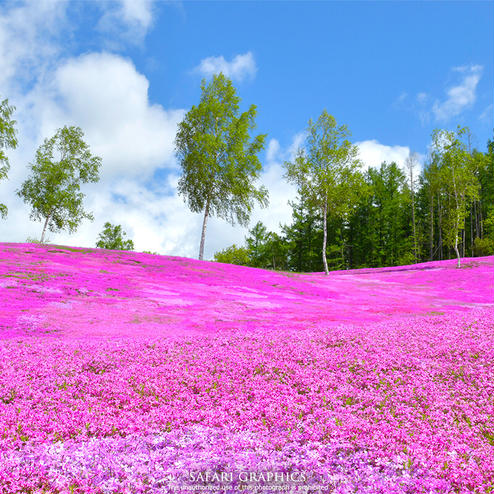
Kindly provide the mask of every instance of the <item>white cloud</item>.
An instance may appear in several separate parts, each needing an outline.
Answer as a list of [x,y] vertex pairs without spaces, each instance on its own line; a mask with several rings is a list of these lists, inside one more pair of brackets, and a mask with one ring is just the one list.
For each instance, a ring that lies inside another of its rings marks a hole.
[[174,141],[177,123],[183,118],[184,112],[180,110],[165,111],[160,105],[149,104],[148,95],[148,81],[144,75],[138,73],[132,62],[119,56],[106,53],[93,53],[69,60],[56,70],[52,79],[45,85],[36,88],[36,111],[40,116],[42,136],[51,135],[59,127],[70,124],[80,126],[84,132],[93,152],[103,158],[103,176],[108,177],[120,175],[148,177],[159,167],[174,166]]
[[[52,135],[58,127],[71,124],[81,126],[93,153],[103,157],[102,181],[82,188],[87,193],[86,208],[95,213],[96,223],[84,222],[75,235],[49,233],[49,237],[56,242],[93,246],[105,220],[122,223],[129,233],[134,232],[140,237],[136,241],[138,248],[150,248],[164,253],[169,249],[177,251],[187,242],[180,232],[186,233],[187,218],[180,215],[182,211],[190,215],[177,197],[159,197],[147,190],[142,183],[161,167],[174,167],[173,144],[177,123],[183,116],[183,110],[166,110],[159,105],[150,104],[148,97],[148,82],[145,76],[137,72],[132,62],[121,57],[104,53],[95,53],[60,61],[63,47],[59,41],[63,34],[66,2],[37,2],[16,3],[11,9],[0,9],[0,93],[18,108],[14,115],[19,133],[19,148],[9,152],[11,167],[8,180],[0,181],[0,194],[9,208],[8,220],[1,222],[2,241],[25,241],[27,237],[40,237],[41,224],[29,221],[29,208],[14,194],[28,174],[27,164],[33,160],[36,148],[44,138]],[[124,194],[127,204],[123,206],[114,200],[115,193]],[[133,11],[142,24],[148,21],[138,11]],[[126,190],[124,185],[133,182],[136,189]],[[165,183],[163,188],[169,191],[170,185]],[[164,212],[156,213],[161,206]],[[167,231],[163,223],[171,228]],[[133,8],[130,2],[126,8]]]
[[421,92],[417,94],[416,99],[419,104],[423,104],[427,101],[428,97],[427,93],[423,92]]
[[482,75],[483,67],[479,65],[456,67],[454,70],[462,75],[462,79],[459,84],[448,89],[446,99],[442,101],[436,100],[432,108],[433,115],[437,121],[447,121],[456,116],[469,107],[472,106],[476,99],[476,89]]
[[238,81],[242,81],[248,78],[252,79],[256,75],[257,69],[254,57],[251,52],[241,55],[237,55],[228,63],[223,56],[205,58],[200,63],[198,67],[194,70],[206,77],[210,77],[221,72],[227,77]]
[[118,0],[111,2],[100,2],[100,6],[103,11],[103,15],[99,21],[98,28],[102,31],[121,36],[132,42],[140,42],[147,33],[151,27],[153,22],[153,7],[156,0]]
[[493,114],[494,110],[494,106],[493,104],[489,104],[480,115],[479,118],[481,120],[486,120],[490,122],[492,121]]
[[268,161],[274,161],[278,155],[280,151],[280,145],[278,140],[273,138],[269,141],[266,153],[266,157]]
[[257,208],[252,216],[250,225],[252,226],[259,221],[262,221],[270,231],[281,233],[280,224],[290,224],[292,219],[292,210],[288,203],[289,200],[295,200],[297,195],[296,188],[294,185],[288,183],[283,176],[285,172],[282,162],[278,161],[268,161],[260,179],[269,191],[270,203],[268,208],[264,209]]
[[129,24],[137,24],[143,29],[147,30],[150,26],[152,21],[152,10],[153,0],[119,0],[120,7],[119,12],[125,22]]
[[24,2],[8,3],[0,8],[0,95],[6,95],[12,100],[18,95],[20,87],[29,83],[44,70],[63,49],[58,42],[62,32],[67,29],[66,16],[67,2],[62,0],[57,2],[46,0],[29,0]]
[[[0,195],[9,208],[8,218],[0,224],[2,241],[24,242],[27,237],[40,238],[41,224],[29,220],[29,208],[14,194],[28,174],[27,164],[33,160],[37,147],[59,127],[72,124],[81,126],[93,153],[103,157],[102,181],[82,187],[86,195],[85,208],[94,213],[95,223],[85,221],[73,236],[67,233],[49,234],[50,241],[72,245],[94,246],[105,221],[121,224],[135,242],[137,248],[171,254],[196,255],[195,245],[200,226],[200,216],[192,214],[174,191],[176,177],[164,175],[163,184],[153,184],[153,190],[165,192],[161,195],[148,189],[146,180],[160,168],[172,169],[176,165],[173,153],[173,144],[177,123],[183,116],[183,110],[167,110],[148,101],[148,79],[138,71],[130,60],[106,53],[92,53],[73,58],[61,58],[65,53],[62,41],[68,28],[64,26],[67,2],[34,1],[14,4],[12,8],[0,8],[0,93],[18,108],[14,115],[19,133],[19,148],[9,152],[11,167],[8,180],[0,180]],[[149,29],[151,3],[122,2],[120,12],[123,21]],[[118,200],[117,196],[124,197],[124,203]]]
[[378,168],[383,161],[389,163],[394,162],[403,169],[405,168],[405,161],[410,153],[410,148],[407,146],[390,146],[379,143],[377,140],[368,140],[355,143],[359,149],[359,157],[362,161],[364,170],[373,167]]

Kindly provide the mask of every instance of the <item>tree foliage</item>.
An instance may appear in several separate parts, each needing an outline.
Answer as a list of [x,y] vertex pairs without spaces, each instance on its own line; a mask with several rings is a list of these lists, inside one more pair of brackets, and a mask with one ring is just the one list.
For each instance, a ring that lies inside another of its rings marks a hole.
[[362,248],[366,251],[364,255],[371,259],[371,266],[406,264],[413,262],[413,240],[410,230],[410,198],[408,186],[404,172],[393,162],[389,164],[384,162],[379,168],[369,168],[366,173],[366,182],[368,186],[368,195],[359,205],[356,219],[360,224],[358,228],[361,239]]
[[79,127],[64,127],[57,131],[55,135],[49,139],[45,139],[44,143],[38,148],[34,163],[30,164],[31,175],[22,185],[16,194],[31,206],[31,219],[44,222],[41,238],[43,243],[46,230],[56,232],[66,229],[71,233],[75,231],[83,219],[93,219],[92,214],[84,210],[83,206],[84,194],[80,191],[81,184],[98,181],[101,158],[92,155],[88,146],[83,139],[84,134]]
[[289,203],[292,208],[292,224],[282,226],[283,235],[286,245],[287,257],[286,261],[287,269],[298,272],[314,272],[323,269],[322,260],[319,247],[322,242],[322,217],[319,210],[311,206],[299,195],[296,201],[290,201]]
[[201,87],[202,94],[199,105],[193,106],[179,125],[175,143],[177,155],[183,170],[178,185],[178,191],[184,198],[193,212],[204,214],[199,253],[199,259],[203,259],[206,225],[209,216],[216,216],[232,223],[247,224],[255,202],[266,207],[268,200],[268,192],[263,186],[257,187],[256,182],[263,167],[257,156],[264,146],[265,135],[258,135],[251,140],[250,133],[255,127],[256,107],[252,104],[248,111],[239,114],[239,106],[240,100],[231,81],[222,74],[214,76],[208,85],[203,79]]
[[[16,131],[15,127],[16,121],[12,119],[12,115],[15,109],[13,106],[10,106],[8,100],[6,99],[0,102],[0,180],[7,178],[10,167],[9,161],[5,151],[7,149],[13,149],[17,147],[18,142],[16,136]],[[6,204],[0,203],[0,217],[5,218],[8,212]]]
[[96,247],[105,249],[130,251],[134,250],[134,245],[132,240],[125,238],[127,234],[122,229],[121,225],[113,225],[109,222],[106,222],[103,230],[99,235]]
[[249,252],[248,248],[244,247],[238,247],[234,244],[214,254],[214,259],[216,262],[246,266],[250,265],[250,259]]
[[246,244],[249,252],[250,264],[255,267],[267,267],[266,254],[267,243],[269,238],[269,234],[265,225],[261,222],[257,222],[253,228],[249,230],[249,235],[246,239]]

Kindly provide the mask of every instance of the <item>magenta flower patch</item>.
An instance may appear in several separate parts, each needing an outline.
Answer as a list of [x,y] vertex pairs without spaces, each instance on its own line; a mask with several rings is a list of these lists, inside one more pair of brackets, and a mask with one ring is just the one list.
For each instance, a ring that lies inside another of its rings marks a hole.
[[274,473],[284,486],[325,486],[326,492],[345,493],[488,493],[494,489],[494,257],[465,259],[461,269],[455,269],[455,260],[398,267],[303,275],[268,271],[179,258],[103,250],[21,244],[0,244],[0,493],[57,493],[198,492],[199,486],[217,486],[216,492],[249,492],[249,484],[275,493]]

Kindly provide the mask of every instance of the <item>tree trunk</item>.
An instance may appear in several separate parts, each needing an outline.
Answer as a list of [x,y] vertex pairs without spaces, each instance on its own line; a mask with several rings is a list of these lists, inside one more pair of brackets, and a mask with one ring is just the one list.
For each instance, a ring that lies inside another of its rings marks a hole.
[[458,243],[458,235],[456,235],[455,240],[454,248],[457,258],[457,268],[459,268],[461,267],[460,252],[459,254]]
[[482,204],[480,199],[479,202],[479,207],[480,225],[480,238],[482,239],[484,238],[483,227],[483,221],[482,208]]
[[206,204],[202,228],[201,238],[199,252],[199,260],[203,260],[204,250],[205,238],[207,222],[209,214],[209,209],[210,205],[208,200]]
[[478,219],[477,206],[477,202],[475,199],[473,203],[474,208],[474,212],[475,228],[475,238],[478,237],[479,237],[479,228]]
[[434,201],[434,197],[432,194],[430,204],[430,257],[429,261],[433,261],[434,253]]
[[470,248],[471,256],[473,257],[474,253],[473,255],[474,250],[473,247],[474,243],[473,232],[473,221],[472,208],[470,208]]
[[414,263],[418,262],[418,253],[416,233],[415,210],[414,184],[413,175],[413,160],[410,163],[409,175],[410,181],[410,190],[412,209],[412,222],[414,250]]
[[326,276],[330,274],[329,273],[326,256],[327,231],[327,201],[326,199],[323,209],[323,244],[322,253],[323,263]]
[[50,219],[51,213],[46,217],[46,218],[42,232],[41,239],[40,238],[40,243],[43,244],[44,242],[44,240],[45,234],[49,219]]
[[416,229],[415,214],[415,210],[414,195],[412,190],[412,221],[413,231],[414,251],[414,263],[418,262],[418,251],[417,244]]
[[438,240],[439,246],[439,256],[440,260],[443,260],[443,251],[442,230],[442,212],[440,200],[440,198],[438,195],[438,230],[439,236]]
[[455,171],[453,167],[453,189],[454,193],[456,210],[455,211],[455,215],[456,217],[454,225],[455,229],[455,236],[454,249],[456,253],[457,259],[457,268],[460,268],[461,266],[460,256],[458,246],[458,232],[460,224],[459,209],[458,192],[456,186]]

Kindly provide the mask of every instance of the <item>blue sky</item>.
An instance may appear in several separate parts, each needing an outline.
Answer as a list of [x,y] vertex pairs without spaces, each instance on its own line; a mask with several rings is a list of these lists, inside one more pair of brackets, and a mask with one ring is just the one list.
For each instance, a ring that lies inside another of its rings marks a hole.
[[[402,162],[411,150],[425,159],[432,129],[468,125],[473,133],[475,146],[482,150],[493,134],[494,12],[493,2],[331,1],[207,1],[162,2],[149,0],[87,1],[0,2],[0,97],[7,97],[16,107],[20,145],[11,155],[10,181],[0,182],[0,195],[8,198],[9,218],[0,225],[3,240],[19,242],[38,235],[42,225],[29,221],[29,210],[13,194],[28,174],[26,165],[43,139],[65,124],[81,125],[94,152],[103,157],[102,182],[86,189],[88,209],[94,212],[95,223],[84,223],[76,234],[50,234],[52,242],[93,246],[105,220],[122,224],[140,250],[152,250],[167,254],[196,256],[201,217],[190,213],[175,191],[180,171],[172,151],[176,126],[186,111],[199,100],[201,78],[223,69],[232,78],[244,105],[258,105],[258,132],[268,133],[268,144],[262,158],[265,170],[261,178],[271,192],[271,208],[254,212],[253,221],[262,220],[273,230],[291,219],[287,202],[295,191],[282,180],[283,163],[301,143],[308,118],[317,118],[324,108],[349,127],[365,166],[378,166],[382,160]],[[213,219],[206,240],[206,257],[233,243],[242,243],[246,230]]]
[[[286,144],[310,117],[316,118],[324,107],[340,121],[349,125],[356,140],[374,139],[391,144],[404,144],[424,153],[432,129],[437,125],[469,124],[483,146],[492,132],[492,121],[482,122],[479,117],[492,101],[494,47],[493,12],[492,3],[482,2],[320,2],[188,2],[180,9],[163,9],[158,22],[162,29],[153,29],[148,36],[149,53],[161,53],[161,61],[152,77],[164,82],[151,87],[150,95],[167,106],[187,107],[198,98],[198,78],[189,77],[188,71],[207,56],[224,56],[228,61],[240,53],[252,52],[258,69],[255,78],[239,84],[239,91],[246,102],[254,102],[259,108],[259,128]],[[436,100],[445,101],[448,88],[462,83],[462,74],[454,71],[454,67],[483,65],[483,73],[477,89],[477,101],[452,119],[438,120],[427,114]],[[421,105],[415,99],[421,92],[430,100]],[[146,62],[143,58],[139,67],[145,70]]]

